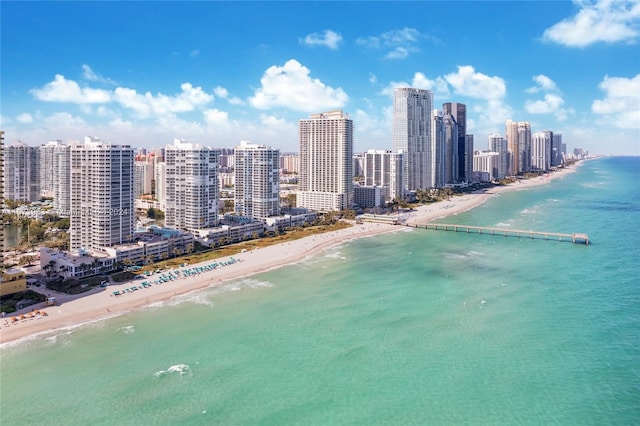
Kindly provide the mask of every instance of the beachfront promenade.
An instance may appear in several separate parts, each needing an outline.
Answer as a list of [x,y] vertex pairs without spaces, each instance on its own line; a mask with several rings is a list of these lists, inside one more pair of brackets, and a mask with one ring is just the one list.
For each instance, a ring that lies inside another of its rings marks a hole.
[[475,233],[487,235],[497,235],[507,237],[511,237],[549,240],[560,241],[570,241],[573,243],[582,243],[588,246],[589,242],[588,235],[583,233],[570,233],[572,234],[563,233],[520,230],[504,228],[485,227],[454,224],[429,223],[421,225],[406,225],[411,227],[422,228],[429,230],[449,231],[458,232]]

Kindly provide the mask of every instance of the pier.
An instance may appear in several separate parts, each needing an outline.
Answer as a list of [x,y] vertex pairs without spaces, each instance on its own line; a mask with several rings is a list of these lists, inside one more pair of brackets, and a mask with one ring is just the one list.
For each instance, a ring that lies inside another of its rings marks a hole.
[[503,228],[485,227],[454,224],[429,223],[422,225],[412,225],[416,228],[421,228],[429,230],[450,231],[482,234],[486,235],[523,238],[551,240],[556,241],[569,241],[575,244],[578,243],[588,245],[589,241],[588,235],[584,233],[563,233],[520,230]]

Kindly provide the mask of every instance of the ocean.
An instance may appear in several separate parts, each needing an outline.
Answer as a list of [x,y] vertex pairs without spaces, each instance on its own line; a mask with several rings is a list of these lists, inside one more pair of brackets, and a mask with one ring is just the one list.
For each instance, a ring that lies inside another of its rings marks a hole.
[[640,422],[640,157],[609,157],[582,162],[577,171],[543,186],[500,194],[475,209],[440,222],[590,235],[588,244],[413,229],[346,242],[303,262],[194,293],[115,318],[0,347],[0,425],[60,424],[65,425],[402,425],[491,424],[631,425]]

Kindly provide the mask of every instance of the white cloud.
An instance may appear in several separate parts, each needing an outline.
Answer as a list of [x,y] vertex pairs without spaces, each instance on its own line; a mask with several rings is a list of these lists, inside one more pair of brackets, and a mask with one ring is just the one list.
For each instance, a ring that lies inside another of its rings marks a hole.
[[506,84],[502,78],[495,76],[491,77],[475,71],[474,66],[458,66],[457,72],[448,74],[443,77],[447,83],[453,87],[456,94],[473,98],[490,100],[491,99],[499,99],[504,97],[506,93]]
[[181,85],[182,92],[174,96],[169,96],[161,93],[154,95],[149,92],[142,94],[133,89],[118,87],[114,93],[114,100],[123,106],[134,110],[140,117],[144,118],[153,115],[162,115],[174,113],[192,111],[213,101],[213,95],[204,92],[201,87],[194,87],[188,82]]
[[31,114],[27,113],[22,113],[16,117],[16,121],[20,123],[25,124],[31,123],[33,122],[33,118]]
[[83,74],[83,79],[90,81],[106,84],[117,85],[115,81],[109,78],[103,76],[96,72],[87,64],[82,64]]
[[606,95],[604,99],[597,100],[593,101],[591,108],[594,113],[600,115],[619,128],[626,129],[640,129],[640,74],[632,78],[613,77],[605,76],[599,87]]
[[51,129],[56,129],[56,131],[64,130],[62,131],[79,129],[87,127],[87,124],[82,118],[74,116],[67,112],[58,112],[44,118],[43,122],[46,128]]
[[312,46],[325,46],[333,50],[338,49],[338,45],[342,40],[342,35],[331,30],[325,30],[322,32],[318,32],[310,34],[304,37],[304,39],[300,39],[300,43],[305,45]]
[[528,113],[533,114],[545,114],[557,111],[563,104],[564,100],[559,96],[555,94],[545,94],[544,99],[542,100],[534,100],[536,101],[527,100],[525,104],[525,109]]
[[554,114],[557,121],[565,121],[571,115],[576,112],[572,109],[566,109],[562,108],[564,102],[559,89],[553,80],[546,76],[542,74],[531,77],[536,85],[525,90],[525,92],[531,94],[544,93],[543,99],[531,100],[529,99],[525,101],[525,111],[531,114]]
[[85,87],[81,88],[78,83],[72,80],[66,80],[64,76],[58,74],[53,81],[46,84],[41,88],[32,89],[31,92],[37,99],[49,102],[65,102],[81,104],[96,103],[105,103],[111,101],[111,95],[109,91]]
[[404,59],[408,57],[410,53],[419,52],[418,43],[423,39],[428,37],[422,34],[417,30],[413,28],[405,28],[398,30],[394,30],[386,32],[378,36],[372,36],[360,38],[356,40],[357,44],[365,46],[372,49],[384,49],[388,52],[383,56],[387,59]]
[[244,101],[237,97],[230,97],[229,94],[228,90],[225,88],[220,86],[216,86],[214,89],[214,94],[218,97],[224,99],[226,99],[230,104],[235,105],[244,105]]
[[208,109],[203,112],[204,118],[208,125],[213,126],[220,126],[227,127],[229,124],[229,120],[228,113],[224,111],[221,111],[217,109]]
[[384,95],[392,96],[395,89],[402,87],[410,87],[420,89],[431,90],[434,94],[434,96],[441,97],[449,96],[449,90],[447,82],[441,77],[437,77],[433,80],[429,79],[423,72],[416,72],[413,77],[412,81],[410,83],[403,81],[398,82],[392,81],[380,92]]
[[214,89],[214,94],[219,97],[222,98],[227,98],[229,94],[226,88],[220,86],[216,86]]
[[640,25],[640,2],[633,0],[599,0],[595,2],[581,0],[574,2],[581,8],[575,16],[565,19],[545,30],[543,34],[543,40],[556,43],[570,47],[585,47],[598,42],[612,43],[619,42],[635,43],[640,33],[638,29]]
[[253,97],[249,99],[251,105],[259,109],[266,109],[282,107],[297,111],[316,112],[333,108],[339,108],[345,105],[348,100],[347,94],[340,88],[335,89],[326,85],[319,80],[310,78],[310,70],[292,58],[282,66],[272,66],[267,69],[261,79],[261,87],[256,90]]
[[541,91],[557,91],[558,89],[555,83],[548,77],[542,74],[531,77],[537,85],[527,89],[526,90],[527,93],[535,94]]

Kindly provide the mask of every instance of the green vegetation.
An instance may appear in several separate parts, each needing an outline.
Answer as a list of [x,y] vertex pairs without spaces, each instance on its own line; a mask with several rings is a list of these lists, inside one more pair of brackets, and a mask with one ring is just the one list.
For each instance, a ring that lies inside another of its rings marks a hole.
[[[0,298],[0,312],[11,313],[24,307],[43,302],[46,300],[46,296],[27,289],[26,291],[6,295]],[[17,306],[20,303],[22,307]]]
[[162,210],[151,207],[147,210],[147,217],[153,219],[164,219],[165,215],[163,211]]

